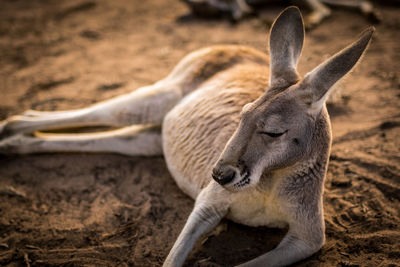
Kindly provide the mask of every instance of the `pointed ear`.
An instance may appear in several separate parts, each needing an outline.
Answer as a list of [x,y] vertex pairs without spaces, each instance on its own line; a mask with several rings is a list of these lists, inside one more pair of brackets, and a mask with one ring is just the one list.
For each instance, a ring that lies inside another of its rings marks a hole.
[[300,90],[304,90],[306,102],[310,105],[311,113],[319,113],[323,106],[327,97],[328,97],[330,90],[335,83],[343,77],[354,67],[361,57],[371,39],[374,29],[372,26],[362,32],[358,40],[348,46],[321,64],[305,76],[299,87]]
[[297,7],[288,7],[280,14],[271,27],[269,46],[270,56],[270,87],[278,87],[290,85],[296,83],[300,78],[296,70],[299,57],[302,49],[304,38],[304,29],[303,20],[300,12]]

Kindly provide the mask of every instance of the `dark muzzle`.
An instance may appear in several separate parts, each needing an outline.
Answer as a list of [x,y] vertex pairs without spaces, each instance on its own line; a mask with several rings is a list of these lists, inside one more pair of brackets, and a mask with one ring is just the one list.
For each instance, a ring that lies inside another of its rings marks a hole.
[[212,176],[215,181],[221,185],[223,185],[227,184],[233,180],[235,180],[234,179],[236,175],[236,170],[232,167],[228,165],[223,165],[225,166],[217,166],[213,169]]

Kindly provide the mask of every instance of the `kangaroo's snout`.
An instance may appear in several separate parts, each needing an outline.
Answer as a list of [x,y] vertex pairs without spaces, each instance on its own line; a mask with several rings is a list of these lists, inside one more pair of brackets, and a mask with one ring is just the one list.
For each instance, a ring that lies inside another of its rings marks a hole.
[[236,176],[236,172],[235,168],[229,165],[219,165],[215,166],[212,172],[212,176],[215,181],[221,185],[224,185],[229,183],[234,180],[235,176]]

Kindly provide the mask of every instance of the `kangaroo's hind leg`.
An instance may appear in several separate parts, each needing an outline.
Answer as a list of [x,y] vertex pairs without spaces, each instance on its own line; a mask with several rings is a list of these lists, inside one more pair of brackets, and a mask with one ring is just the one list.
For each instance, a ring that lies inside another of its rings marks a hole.
[[166,80],[162,80],[152,85],[140,88],[131,93],[119,96],[93,105],[82,109],[64,111],[48,112],[28,111],[24,114],[12,117],[1,123],[0,128],[0,136],[7,136],[20,133],[30,133],[42,130],[51,130],[71,127],[94,126],[107,126],[122,127],[134,124],[144,124],[153,123],[160,124],[165,115],[181,98],[181,92],[175,84]]
[[162,155],[161,132],[161,127],[158,125],[134,125],[127,127],[110,131],[92,133],[78,134],[59,134],[37,133],[33,136],[22,134],[17,134],[0,141],[0,154],[23,154],[47,152],[95,152],[116,153],[131,156],[153,156]]

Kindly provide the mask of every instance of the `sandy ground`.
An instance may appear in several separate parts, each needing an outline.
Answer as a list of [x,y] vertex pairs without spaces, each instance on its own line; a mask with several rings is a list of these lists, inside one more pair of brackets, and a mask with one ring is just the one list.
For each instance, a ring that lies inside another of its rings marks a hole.
[[[264,51],[269,27],[254,17],[234,26],[227,21],[213,20],[206,21],[183,16],[189,11],[180,1],[74,0],[0,0],[0,120],[28,109],[55,110],[77,108],[124,93],[154,82],[164,77],[183,56],[192,50],[209,45],[224,43],[249,45]],[[182,228],[194,202],[178,189],[167,169],[163,158],[134,158],[109,154],[64,154],[60,153],[23,156],[0,156],[0,266],[160,266]],[[377,4],[383,19],[363,60],[340,86],[342,94],[330,108],[334,137],[331,159],[325,186],[326,243],[320,252],[301,262],[296,266],[400,266],[400,107],[400,75],[398,71],[400,62],[400,6]],[[274,229],[246,227],[224,220],[217,229],[199,243],[186,262],[186,266],[230,266],[246,261],[271,249],[278,244],[286,231]],[[308,34],[299,68],[303,74],[353,40],[369,23],[359,14],[344,10],[333,10],[333,16]]]

